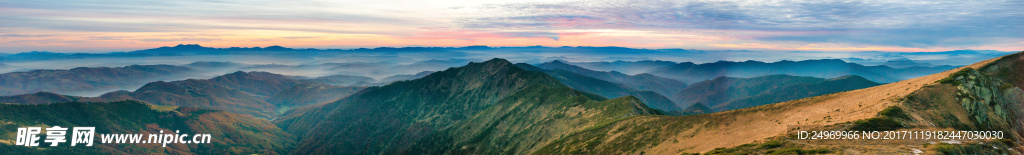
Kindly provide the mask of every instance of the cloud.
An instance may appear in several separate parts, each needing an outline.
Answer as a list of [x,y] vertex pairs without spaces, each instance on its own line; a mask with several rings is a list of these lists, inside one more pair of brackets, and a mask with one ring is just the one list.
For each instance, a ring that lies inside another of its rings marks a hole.
[[303,39],[316,38],[320,38],[318,37],[282,37],[280,38],[291,39]]
[[[458,30],[440,30],[438,31],[434,31],[423,33],[417,36],[407,37],[413,39],[453,39],[468,40],[483,39],[506,38],[546,38],[551,39],[556,41],[560,38],[561,34],[552,32],[540,31],[516,32],[494,32],[480,31]],[[577,35],[580,33],[565,33],[568,35]]]
[[17,37],[44,37],[55,36],[53,35],[40,35],[22,34],[2,34],[4,35],[0,35],[0,38]]
[[[530,30],[585,29],[613,29],[663,31],[682,30],[704,31],[709,30],[734,30],[783,32],[778,35],[759,36],[751,39],[762,41],[790,41],[836,43],[909,47],[952,46],[974,46],[984,44],[987,39],[1003,37],[1020,38],[1024,33],[1024,14],[1016,9],[1024,6],[1023,1],[965,1],[951,0],[920,2],[898,1],[834,1],[801,0],[785,1],[737,1],[713,0],[709,1],[620,1],[498,4],[481,7],[483,11],[471,13],[478,14],[492,14],[496,16],[472,17],[459,20],[463,27]],[[820,33],[804,33],[800,32],[824,32]]]
[[159,38],[141,39],[137,39],[137,40],[145,42],[177,42],[181,41],[198,42],[205,42],[222,40],[223,39],[211,38],[198,38],[190,37],[186,37],[184,38]]
[[[618,46],[652,48],[703,48],[720,49],[726,47],[775,47],[785,49],[809,49],[800,47],[811,44],[844,45],[835,49],[866,49],[897,48],[933,51],[982,47],[994,49],[1007,49],[1020,46],[1006,42],[1024,40],[1024,13],[1016,9],[1024,7],[1024,1],[987,0],[967,1],[954,0],[914,1],[866,0],[859,1],[837,0],[714,0],[688,1],[664,0],[637,1],[629,0],[565,0],[529,2],[510,0],[480,1],[459,0],[447,1],[410,1],[390,0],[367,2],[300,0],[284,2],[270,1],[206,1],[194,0],[172,1],[69,1],[42,0],[0,2],[0,21],[1,32],[14,31],[20,34],[1,37],[0,44],[26,40],[17,35],[59,35],[55,36],[36,36],[35,40],[66,40],[70,42],[41,42],[32,45],[42,48],[82,49],[70,41],[97,46],[143,46],[127,42],[190,42],[219,46],[264,46],[267,42],[314,47],[343,46],[352,47],[403,46],[415,45],[430,46],[494,45],[597,46]],[[162,36],[169,34],[207,34],[224,36]],[[455,39],[441,42],[432,39]],[[89,37],[98,34],[106,36]]]

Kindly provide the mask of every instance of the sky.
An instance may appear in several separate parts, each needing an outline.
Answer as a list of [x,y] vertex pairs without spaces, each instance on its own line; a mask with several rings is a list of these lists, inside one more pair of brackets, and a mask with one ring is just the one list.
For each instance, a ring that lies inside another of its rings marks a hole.
[[335,1],[309,0],[272,1],[166,0],[153,1],[147,0],[122,1],[101,0],[0,0],[0,53],[13,53],[33,51],[70,52],[99,52],[128,51],[180,44],[199,44],[210,47],[262,47],[277,45],[295,48],[338,48],[414,46],[463,46],[476,45],[499,46],[612,46],[656,49],[673,48],[717,50],[834,51],[880,51],[913,52],[945,51],[962,49],[1016,51],[1024,50],[1024,13],[1016,8],[1024,8],[1024,1],[996,0],[947,0],[925,1],[863,0],[754,0],[634,1],[630,0],[586,1],[566,0],[544,1],[520,0],[468,0],[446,1],[403,0]]

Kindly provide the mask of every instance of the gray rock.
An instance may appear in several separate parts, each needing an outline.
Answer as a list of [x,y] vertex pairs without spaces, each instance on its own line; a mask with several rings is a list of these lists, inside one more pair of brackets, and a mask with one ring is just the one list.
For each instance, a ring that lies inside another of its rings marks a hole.
[[988,88],[982,88],[978,89],[978,96],[981,97],[982,103],[982,104],[986,104],[990,102],[992,97],[992,95],[991,90],[990,92]]
[[1005,90],[1004,89],[1003,97],[1007,102],[1011,104],[1015,104],[1019,105],[1024,104],[1024,92],[1021,88],[1017,87],[1012,87]]

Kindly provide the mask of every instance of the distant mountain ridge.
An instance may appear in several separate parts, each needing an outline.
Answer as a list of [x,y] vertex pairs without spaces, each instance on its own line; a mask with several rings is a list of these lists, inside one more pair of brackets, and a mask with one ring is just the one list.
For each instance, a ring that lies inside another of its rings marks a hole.
[[332,75],[330,76],[326,76],[307,79],[301,79],[302,81],[306,81],[322,83],[333,85],[349,86],[356,85],[363,83],[370,83],[376,81],[375,79],[368,77],[363,76],[341,75]]
[[686,83],[671,79],[656,76],[649,74],[628,75],[615,71],[606,72],[602,71],[596,71],[573,65],[557,60],[538,65],[539,68],[554,70],[564,70],[603,80],[623,84],[633,89],[651,91],[667,96],[671,95],[686,87]]
[[887,83],[935,73],[955,68],[955,66],[915,67],[897,69],[885,66],[865,66],[853,63],[848,63],[842,60],[836,59],[822,59],[820,60],[784,61],[769,63],[754,61],[733,62],[729,61],[720,61],[712,63],[698,64],[686,62],[660,68],[654,70],[648,73],[663,77],[675,79],[689,83],[693,83],[722,76],[735,77],[753,77],[777,74],[782,74],[798,76],[806,76],[822,78],[835,78],[848,75],[857,75],[876,82]]
[[135,87],[150,82],[185,75],[192,71],[192,69],[185,67],[169,65],[131,65],[123,67],[80,67],[67,70],[36,70],[24,72],[16,72],[0,74],[0,96],[4,96],[39,92],[41,91],[58,93],[59,94],[82,95],[97,95],[102,92]]
[[[513,59],[516,61],[534,64],[557,59],[580,60],[588,63],[573,63],[590,69],[602,71],[618,71],[632,75],[646,72],[650,73],[651,67],[661,65],[666,62],[661,60],[704,62],[711,60],[743,60],[776,61],[786,55],[790,58],[815,59],[833,59],[837,55],[847,55],[847,52],[808,52],[800,51],[778,52],[738,50],[657,49],[648,49],[617,47],[572,46],[552,47],[533,46],[525,47],[498,47],[478,46],[456,47],[387,47],[344,49],[291,48],[278,46],[213,48],[192,44],[179,44],[179,45],[123,52],[91,53],[67,53],[34,51],[10,54],[0,54],[0,61],[18,68],[30,68],[34,67],[18,64],[24,62],[51,60],[110,58],[126,58],[131,59],[155,57],[166,58],[188,56],[207,56],[218,57],[232,55],[247,57],[252,56],[275,58],[285,58],[314,59],[344,56],[355,53],[370,54],[380,54],[384,53],[429,59],[464,59],[455,62],[462,64],[469,60],[478,61],[494,57],[485,53],[519,53],[526,57]],[[890,59],[913,58],[918,62],[942,65],[961,65],[1008,54],[1007,52],[990,50],[955,50],[936,52],[897,52],[863,51],[842,59],[866,65],[877,65],[887,61],[872,58],[883,58]],[[430,65],[429,60],[424,63],[417,63],[405,67],[414,69],[423,68],[430,70],[438,70],[455,66],[443,65],[446,67],[420,67]],[[552,57],[544,53],[563,53],[567,55]],[[202,61],[225,61],[224,59],[202,59]],[[581,56],[577,54],[598,56],[597,57]],[[364,74],[340,73],[352,75],[366,75]],[[416,73],[405,71],[400,74]],[[642,60],[640,61],[622,61],[624,60]],[[683,81],[689,83],[697,81]],[[456,55],[460,57],[447,57]],[[891,66],[897,68],[904,68],[897,66]]]
[[618,60],[620,61],[606,62],[565,62],[567,63],[589,69],[599,71],[616,71],[632,75],[644,73],[648,72],[654,69],[666,66],[670,66],[678,63],[670,61],[654,60],[630,61],[626,61]]
[[752,78],[743,78],[721,77],[706,81],[696,83],[672,96],[673,101],[683,107],[689,107],[697,103],[701,103],[714,111],[723,111],[750,107],[797,99],[827,94],[876,86],[881,84],[853,75],[830,79],[784,75],[770,75]]
[[83,102],[104,102],[130,100],[136,100],[158,105],[165,105],[184,106],[224,110],[242,114],[247,114],[262,118],[273,118],[284,111],[292,108],[332,101],[345,97],[366,87],[351,87],[330,85],[316,82],[308,79],[297,79],[293,77],[265,72],[243,72],[239,71],[207,79],[192,79],[176,81],[159,81],[147,83],[134,91],[114,91],[105,93],[96,97],[84,97],[45,92],[7,96],[0,96],[0,102],[6,103],[29,104],[39,104],[76,101]]
[[114,92],[102,95],[101,98],[128,99],[138,100],[157,105],[169,105],[216,109],[220,109],[242,114],[248,114],[259,117],[270,118],[275,115],[276,106],[264,101],[276,93],[299,84],[299,82],[282,75],[263,72],[236,72],[205,80],[191,79],[187,80],[167,82],[161,81],[149,83],[132,92]]
[[67,95],[63,95],[47,92],[36,92],[38,93],[16,95],[10,96],[0,96],[0,103],[26,104],[44,104],[48,103],[71,102],[106,102],[110,100],[99,98],[94,98],[74,96]]
[[559,80],[562,83],[574,89],[596,94],[606,98],[615,98],[627,96],[632,96],[636,97],[648,106],[655,109],[661,110],[672,115],[679,115],[682,110],[679,106],[663,95],[652,91],[646,91],[634,89],[622,84],[603,80],[580,74],[560,69],[556,70],[549,70],[543,69],[524,63],[520,63],[515,65],[526,70],[543,72],[554,78]]
[[365,88],[366,87],[352,87],[338,86],[313,82],[304,82],[276,93],[271,97],[265,100],[266,102],[276,106],[277,108],[277,113],[283,113],[288,110],[299,107],[334,101],[355,93]]

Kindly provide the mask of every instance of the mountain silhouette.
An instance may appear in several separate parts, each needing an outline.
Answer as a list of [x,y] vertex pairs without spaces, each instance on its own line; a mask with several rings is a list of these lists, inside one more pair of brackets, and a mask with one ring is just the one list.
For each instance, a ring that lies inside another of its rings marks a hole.
[[883,83],[888,83],[931,74],[955,68],[954,66],[915,67],[896,69],[885,66],[865,66],[853,63],[848,63],[842,60],[836,59],[823,59],[819,60],[789,61],[781,61],[772,63],[768,63],[756,61],[745,61],[741,62],[721,61],[703,64],[697,64],[686,62],[655,69],[648,73],[663,77],[675,79],[688,83],[694,83],[723,76],[732,77],[742,77],[746,78],[770,75],[781,74],[797,76],[806,76],[822,78],[836,78],[849,75],[855,75],[863,77],[872,81]]

